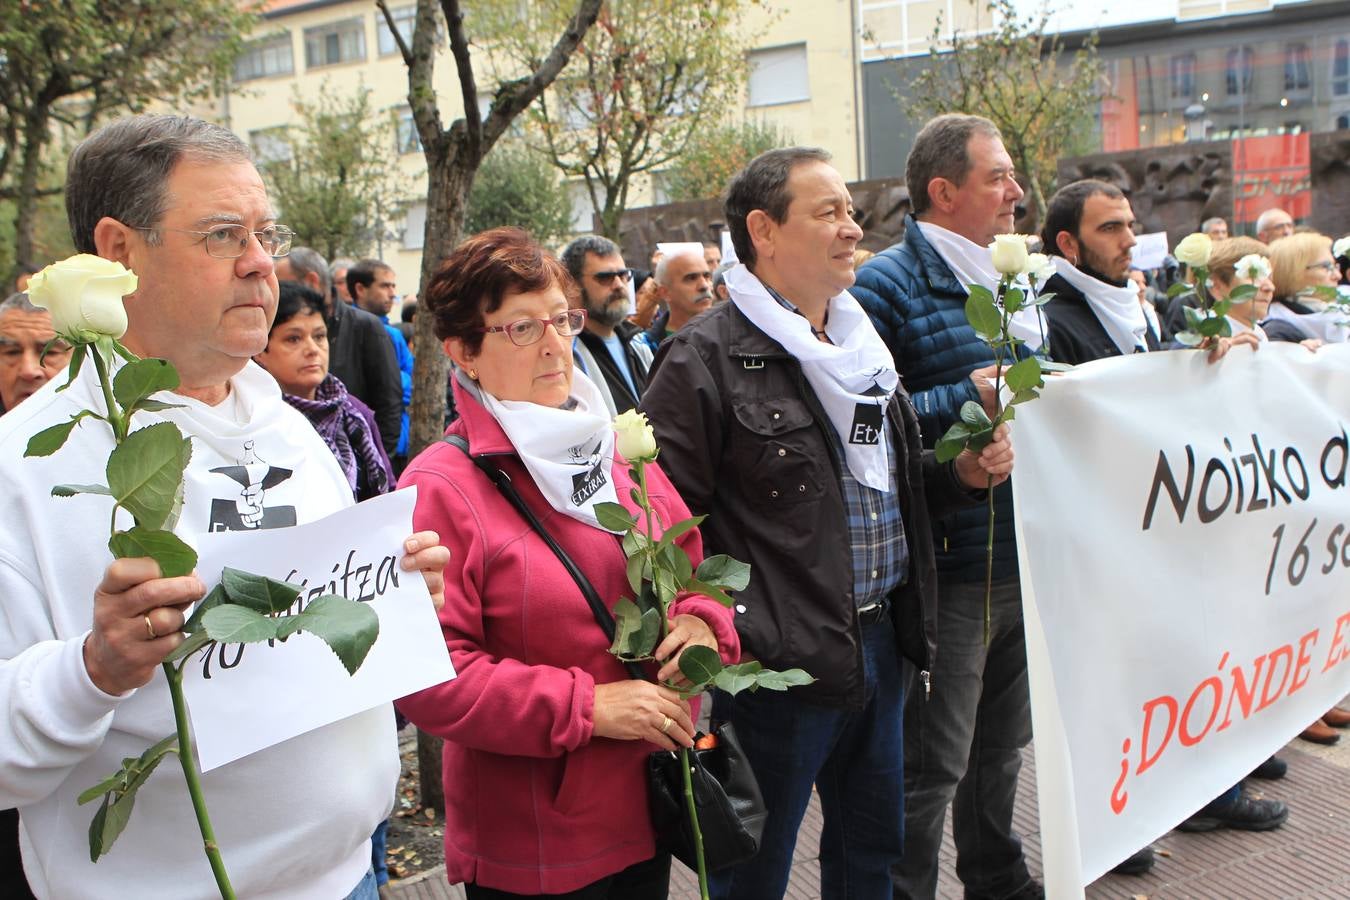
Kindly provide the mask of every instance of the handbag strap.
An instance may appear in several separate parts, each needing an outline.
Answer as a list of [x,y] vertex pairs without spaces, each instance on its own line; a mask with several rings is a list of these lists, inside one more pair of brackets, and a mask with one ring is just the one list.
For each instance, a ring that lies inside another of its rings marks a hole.
[[[450,434],[443,437],[444,442],[460,449],[495,485],[499,491],[544,541],[571,576],[590,606],[593,616],[609,641],[614,641],[616,627],[614,619],[590,581],[566,551],[547,530],[516,490],[509,475],[487,457],[472,455],[468,441],[462,435]],[[624,665],[632,679],[647,680],[645,673],[637,662],[624,661]]]

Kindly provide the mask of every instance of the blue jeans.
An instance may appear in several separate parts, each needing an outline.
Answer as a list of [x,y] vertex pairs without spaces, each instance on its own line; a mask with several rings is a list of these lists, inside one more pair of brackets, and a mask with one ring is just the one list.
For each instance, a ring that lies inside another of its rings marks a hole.
[[352,891],[348,894],[345,900],[379,900],[378,887],[374,870],[370,869]]
[[1022,750],[1031,738],[1029,695],[1020,585],[1016,578],[995,582],[992,587],[990,642],[984,638],[985,583],[943,583],[938,611],[938,653],[931,674],[931,695],[926,701],[912,666],[907,666],[911,688],[905,708],[905,843],[903,860],[895,869],[895,897],[928,900],[935,895],[945,814],[949,803],[953,809],[953,835],[957,852],[956,871],[964,885],[966,898],[1004,897],[1021,889],[1031,880],[1012,821]]
[[388,818],[376,828],[372,836],[372,869],[376,878],[377,885],[383,885],[388,883],[387,856],[387,840]]
[[768,812],[759,853],[747,862],[710,876],[711,895],[719,900],[781,900],[786,890],[799,828],[815,783],[820,796],[824,822],[820,850],[821,896],[836,900],[890,900],[892,867],[900,858],[902,846],[902,682],[894,628],[888,616],[862,629],[865,695],[863,709],[856,711],[818,706],[795,699],[793,693],[762,690],[731,697],[719,692],[714,697],[713,719],[732,721],[758,780]]

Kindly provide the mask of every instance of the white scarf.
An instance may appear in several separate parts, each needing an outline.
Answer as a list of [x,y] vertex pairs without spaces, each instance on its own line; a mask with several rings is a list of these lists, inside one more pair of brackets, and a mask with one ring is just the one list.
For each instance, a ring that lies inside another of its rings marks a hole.
[[1131,355],[1139,348],[1148,349],[1145,334],[1149,326],[1140,302],[1136,285],[1131,282],[1122,287],[1111,285],[1081,271],[1064,257],[1053,257],[1057,273],[1084,295],[1088,304],[1109,336],[1123,355]]
[[[812,333],[810,321],[782,306],[744,265],[738,264],[724,275],[732,302],[754,325],[779,344],[800,363],[803,372],[842,443],[850,472],[859,482],[882,492],[890,491],[891,473],[886,432],[886,406],[900,383],[890,353],[861,306],[846,290],[829,300],[826,330],[833,344],[819,341]],[[878,388],[883,392],[874,396],[865,392]]]
[[[959,234],[932,223],[915,221],[922,235],[941,257],[968,295],[970,284],[978,284],[996,295],[1001,274],[993,267],[991,248],[981,246]],[[1045,326],[1034,307],[1024,307],[1013,314],[1010,325],[1010,334],[1026,342],[1027,349],[1033,352],[1039,349],[1044,341]],[[1029,292],[1029,284],[1024,277],[1019,277],[1018,286],[1025,292]]]
[[1250,331],[1255,333],[1259,342],[1266,342],[1269,340],[1267,335],[1263,328],[1258,324],[1250,326],[1229,314],[1226,318],[1230,326],[1231,331],[1234,336]]
[[[1282,302],[1272,302],[1269,308],[1267,318],[1288,321],[1296,326],[1310,338],[1320,339],[1325,343],[1345,343],[1350,336],[1350,327],[1346,323],[1346,314],[1337,308],[1326,309],[1323,303],[1324,311],[1302,314],[1291,309]],[[1312,308],[1308,298],[1298,300]]]
[[484,406],[500,425],[542,494],[555,510],[590,525],[601,527],[594,511],[595,504],[618,501],[611,473],[615,436],[601,393],[585,374],[573,369],[570,408],[554,408],[527,401],[503,401],[494,397],[459,370],[456,376],[463,387]]

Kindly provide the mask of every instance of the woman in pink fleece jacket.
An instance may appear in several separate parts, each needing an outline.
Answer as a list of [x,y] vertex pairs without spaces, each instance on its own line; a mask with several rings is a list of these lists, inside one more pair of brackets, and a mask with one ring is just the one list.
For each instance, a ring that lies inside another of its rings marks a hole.
[[[628,678],[574,580],[540,537],[460,448],[441,442],[415,458],[399,485],[418,485],[417,528],[435,528],[453,553],[440,620],[458,677],[402,700],[397,705],[418,727],[445,739],[446,863],[450,882],[464,882],[470,899],[543,895],[634,900],[666,897],[670,856],[657,852],[647,805],[645,765],[650,752],[692,745],[696,710],[669,687]],[[594,503],[610,500],[636,511],[627,464],[615,453],[613,432],[598,392],[583,374],[572,372],[571,337],[584,327],[584,310],[569,310],[565,291],[575,290],[564,268],[519,229],[496,229],[467,240],[446,260],[430,285],[424,302],[457,369],[454,390],[460,417],[449,430],[467,439],[472,456],[490,456],[611,607],[629,589],[620,541],[595,522]],[[740,654],[730,611],[707,597],[686,594],[672,606],[671,632],[647,673],[656,680],[679,678],[677,659],[684,648],[696,643],[715,648],[730,663]],[[666,477],[652,466],[648,489],[660,522],[669,525],[690,515]],[[702,560],[701,538],[693,529],[677,540],[695,566]]]

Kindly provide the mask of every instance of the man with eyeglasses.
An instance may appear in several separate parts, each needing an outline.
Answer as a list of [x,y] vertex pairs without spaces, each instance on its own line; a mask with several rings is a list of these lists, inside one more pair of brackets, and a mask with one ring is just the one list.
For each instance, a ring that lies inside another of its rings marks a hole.
[[[58,455],[41,461],[21,458],[30,435],[102,402],[95,373],[86,365],[65,392],[47,385],[0,421],[0,590],[0,709],[0,806],[19,806],[24,869],[36,895],[46,897],[207,898],[217,893],[183,782],[166,768],[145,782],[126,832],[96,865],[86,850],[91,810],[75,798],[174,728],[160,662],[181,643],[185,611],[205,593],[198,575],[162,579],[153,559],[108,559],[105,503],[49,497],[53,482],[101,482],[112,441],[108,428],[78,428]],[[273,261],[289,252],[291,235],[278,223],[246,144],[220,126],[181,116],[133,116],[105,125],[71,154],[65,192],[75,248],[122,263],[138,275],[137,290],[125,300],[129,325],[122,342],[135,353],[172,362],[181,379],[169,409],[136,413],[137,426],[173,420],[192,442],[177,533],[191,544],[201,533],[310,522],[351,505],[351,489],[331,452],[304,418],[284,402],[274,379],[250,360],[264,349],[279,295]],[[399,765],[392,710],[386,705],[323,727],[202,775],[217,840],[239,896],[376,900],[369,836],[390,811]],[[442,595],[442,571],[450,558],[434,532],[411,536],[402,568],[422,571],[434,596]],[[241,498],[255,504],[256,517],[239,515]]]
[[1294,222],[1290,214],[1280,208],[1270,208],[1259,215],[1256,223],[1257,239],[1268,245],[1276,240],[1294,234]]
[[610,414],[614,415],[635,408],[644,391],[653,354],[651,349],[640,338],[640,329],[627,320],[630,301],[629,286],[633,272],[626,267],[619,248],[614,242],[597,235],[585,235],[574,240],[562,251],[561,260],[581,290],[572,302],[587,312],[585,327],[573,340],[574,362],[599,388]]

